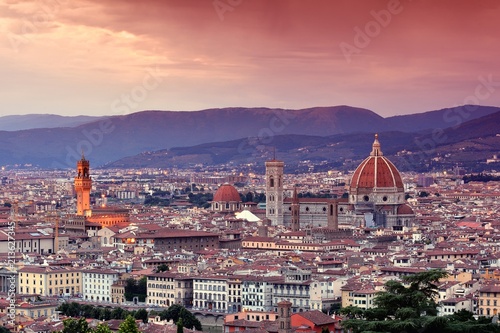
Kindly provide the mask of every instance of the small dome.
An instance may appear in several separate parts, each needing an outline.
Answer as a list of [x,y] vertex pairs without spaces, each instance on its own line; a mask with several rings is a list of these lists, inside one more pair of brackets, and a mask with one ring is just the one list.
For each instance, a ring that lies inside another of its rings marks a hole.
[[231,185],[226,183],[219,187],[214,196],[212,201],[217,202],[241,202],[241,199],[239,194],[237,190]]
[[398,206],[397,213],[399,215],[414,215],[414,211],[413,210],[409,205],[405,204]]
[[402,179],[399,172],[392,162],[383,156],[378,139],[378,134],[376,134],[370,155],[356,169],[351,180],[350,189],[354,192],[358,189],[363,188],[367,189],[380,188],[394,188],[401,191],[404,190]]

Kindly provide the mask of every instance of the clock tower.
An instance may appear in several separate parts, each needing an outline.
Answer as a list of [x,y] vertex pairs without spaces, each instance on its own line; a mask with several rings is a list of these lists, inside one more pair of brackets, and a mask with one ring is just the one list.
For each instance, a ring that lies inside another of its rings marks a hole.
[[74,185],[77,197],[77,215],[81,216],[85,215],[85,211],[90,210],[90,192],[92,185],[92,180],[89,174],[90,165],[88,160],[86,160],[82,153],[82,159],[77,162],[77,175],[74,180]]

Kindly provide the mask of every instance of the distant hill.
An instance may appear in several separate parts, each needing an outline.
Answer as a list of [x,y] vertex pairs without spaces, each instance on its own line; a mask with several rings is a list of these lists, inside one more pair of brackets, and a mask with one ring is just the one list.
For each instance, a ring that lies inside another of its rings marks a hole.
[[[354,133],[329,136],[283,135],[273,137],[269,142],[256,138],[248,138],[222,142],[209,143],[188,147],[180,147],[143,153],[121,159],[108,165],[109,168],[164,168],[170,166],[182,168],[193,167],[199,164],[208,165],[219,165],[232,163],[238,165],[253,163],[258,167],[263,168],[264,162],[272,158],[275,150],[281,160],[285,161],[289,172],[307,171],[310,164],[314,164],[321,170],[327,170],[331,168],[352,169],[370,153],[373,140],[373,133]],[[398,131],[384,132],[379,133],[383,153],[391,159],[403,171],[424,171],[434,167],[439,169],[444,167],[452,168],[458,163],[471,169],[483,170],[485,160],[500,151],[500,112],[480,118],[465,122],[459,126],[427,133],[406,133]]]
[[[104,164],[111,165],[115,161],[138,154],[179,147],[189,147],[196,150],[204,149],[203,144],[210,142],[218,142],[229,147],[220,147],[220,152],[211,154],[214,163],[218,163],[228,156],[248,155],[248,150],[240,140],[248,137],[253,150],[280,144],[282,139],[284,144],[290,145],[294,142],[304,140],[305,135],[313,146],[315,140],[326,140],[311,138],[340,135],[336,140],[326,144],[337,144],[339,149],[348,143],[352,145],[361,145],[361,139],[366,133],[368,142],[372,141],[374,132],[386,132],[395,133],[395,144],[400,146],[416,136],[422,136],[436,128],[445,128],[455,124],[449,116],[456,116],[456,111],[446,109],[427,113],[430,119],[426,127],[421,115],[410,115],[398,117],[384,118],[369,110],[346,106],[337,106],[291,110],[260,108],[229,108],[187,112],[159,111],[145,111],[127,115],[103,118],[74,127],[43,128],[15,131],[0,131],[0,165],[21,165],[28,164],[51,168],[73,168],[83,149],[93,168]],[[478,106],[476,110],[469,115],[470,119],[492,112],[495,108]],[[311,156],[318,159],[327,157],[329,151],[322,148]],[[192,160],[200,159],[198,163],[208,160],[208,155],[192,153]],[[333,151],[340,158],[349,158],[348,149]],[[407,137],[404,132],[410,132],[420,131]],[[241,152],[231,152],[235,145]],[[401,128],[395,123],[410,124]],[[436,121],[440,116],[443,121]],[[187,154],[183,154],[185,160]]]
[[385,119],[386,125],[386,129],[397,129],[404,132],[415,132],[428,129],[441,128],[446,128],[459,125],[465,122],[498,112],[500,108],[488,106],[464,105],[451,108],[447,108],[439,110],[407,115],[393,116]]
[[14,131],[31,129],[42,128],[72,127],[78,126],[87,123],[94,121],[103,117],[83,116],[62,116],[50,114],[29,114],[27,115],[18,115],[0,116],[0,131]]

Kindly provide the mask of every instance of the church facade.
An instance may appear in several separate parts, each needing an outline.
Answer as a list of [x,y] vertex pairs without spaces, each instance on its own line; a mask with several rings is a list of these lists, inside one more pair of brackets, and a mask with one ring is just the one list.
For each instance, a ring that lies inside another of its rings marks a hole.
[[[293,230],[308,228],[325,228],[337,230],[339,225],[349,227],[380,227],[398,229],[413,226],[416,217],[410,206],[406,204],[403,182],[399,172],[392,162],[383,155],[376,133],[370,155],[364,160],[360,164],[354,172],[349,185],[347,199],[325,198],[297,198],[294,190],[294,198],[285,198],[278,202],[274,201],[268,202],[267,217],[271,219],[273,225],[283,225]],[[282,173],[276,173],[276,167],[269,171],[269,167],[273,167],[278,161],[266,162],[266,177],[271,177],[283,179],[283,168],[277,170]],[[269,178],[266,181],[266,192],[268,200],[273,194],[276,199],[276,190],[269,186],[271,183]],[[280,211],[281,206],[282,216],[272,213],[276,211]]]

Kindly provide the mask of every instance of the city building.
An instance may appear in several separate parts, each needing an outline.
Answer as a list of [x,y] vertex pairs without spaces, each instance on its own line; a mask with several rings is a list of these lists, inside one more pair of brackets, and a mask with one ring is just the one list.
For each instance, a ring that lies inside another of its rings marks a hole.
[[83,298],[86,300],[100,302],[112,302],[112,287],[119,279],[119,272],[111,269],[96,268],[82,271],[83,287]]
[[77,295],[82,292],[82,275],[81,268],[48,266],[37,266],[32,265],[28,266],[25,266],[18,270],[19,292],[21,294],[36,294],[42,296],[68,296]]
[[175,304],[175,275],[167,271],[168,272],[163,272],[147,275],[147,293],[146,304],[154,306],[169,307],[170,305]]
[[492,316],[497,315],[500,308],[500,285],[494,284],[487,284],[479,289],[478,310],[478,314],[481,316],[488,316],[488,317]]
[[274,282],[277,282],[276,277],[248,276],[242,281],[241,294],[241,305],[244,311],[272,311],[273,309],[272,299],[273,295],[273,288]]
[[310,295],[311,271],[307,270],[303,270],[295,267],[285,267],[280,269],[281,280],[273,283],[273,294],[272,292],[274,310],[278,312],[279,303],[283,301],[287,301],[291,303],[291,310],[293,313],[306,311],[310,310]]
[[197,310],[219,312],[227,312],[228,293],[227,282],[228,278],[221,276],[198,276],[193,278],[193,308]]

